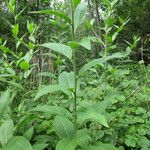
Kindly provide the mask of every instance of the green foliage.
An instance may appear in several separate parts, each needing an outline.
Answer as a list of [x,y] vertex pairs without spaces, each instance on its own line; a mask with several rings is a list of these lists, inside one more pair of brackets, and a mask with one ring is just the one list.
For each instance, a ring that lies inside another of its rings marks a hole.
[[48,48],[52,50],[61,54],[62,54],[67,57],[71,60],[72,56],[72,52],[71,48],[65,45],[57,43],[47,43],[43,44],[40,46]]
[[2,146],[5,146],[9,140],[13,137],[14,129],[14,125],[12,121],[13,120],[8,120],[4,121],[0,127],[0,142]]
[[54,119],[54,125],[53,123],[54,127],[54,128],[56,132],[59,136],[59,137],[63,138],[67,138],[70,139],[74,136],[76,131],[74,126],[72,122],[68,119],[61,116],[56,116]]
[[[122,150],[126,149],[139,150],[137,149],[146,150],[150,149],[150,138],[149,129],[150,123],[149,119],[150,115],[149,107],[150,101],[150,90],[149,86],[150,82],[150,68],[148,64],[149,47],[143,45],[149,41],[144,39],[145,29],[146,24],[145,20],[149,4],[147,0],[142,2],[133,0],[129,1],[110,0],[96,1],[88,0],[87,2],[79,0],[63,1],[46,0],[36,1],[25,1],[11,0],[9,1],[0,1],[0,11],[1,15],[0,20],[1,24],[0,29],[0,95],[0,150],[42,150],[46,149],[67,150]],[[140,63],[133,63],[133,56],[137,54]],[[134,21],[142,26],[143,30],[135,25]],[[138,18],[137,12],[139,12],[141,19]],[[138,6],[132,5],[137,3]],[[147,52],[145,56],[145,49]]]
[[25,138],[20,136],[15,136],[17,137],[13,137],[10,141],[2,150],[17,150],[15,149],[22,150],[26,150],[24,149],[32,150],[32,148],[30,144]]
[[87,9],[87,7],[86,3],[79,3],[77,7],[75,8],[74,15],[74,30],[76,31],[78,26],[80,25],[85,17]]
[[10,90],[8,90],[2,94],[0,98],[0,118],[2,118],[2,117],[6,112],[10,103]]

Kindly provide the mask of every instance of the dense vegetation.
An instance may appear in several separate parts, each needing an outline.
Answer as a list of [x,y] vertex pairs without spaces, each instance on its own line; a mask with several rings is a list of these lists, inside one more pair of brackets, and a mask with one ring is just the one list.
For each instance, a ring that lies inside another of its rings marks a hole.
[[150,46],[150,0],[87,0],[83,1],[79,0],[11,0],[0,0],[0,87],[0,150],[101,150],[150,150]]

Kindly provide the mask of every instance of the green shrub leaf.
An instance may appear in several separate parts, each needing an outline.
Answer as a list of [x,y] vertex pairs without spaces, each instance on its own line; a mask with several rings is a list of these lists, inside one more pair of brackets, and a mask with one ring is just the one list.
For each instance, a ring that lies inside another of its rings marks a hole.
[[65,56],[71,60],[72,58],[72,49],[68,46],[63,44],[55,43],[47,43],[43,44],[38,46],[40,46],[51,49],[52,50]]
[[75,128],[72,122],[67,118],[60,116],[56,116],[54,120],[54,124],[53,122],[54,128],[55,130],[58,135],[62,138],[66,138],[70,139],[74,137],[76,132]]
[[42,96],[44,96],[44,95],[58,91],[62,90],[61,89],[61,87],[60,86],[56,84],[57,85],[49,85],[45,86],[45,85],[39,87],[38,91],[36,95],[35,100],[36,100]]
[[2,125],[0,127],[0,142],[2,146],[6,145],[9,140],[13,137],[14,129],[14,125],[12,120],[8,120],[4,121]]
[[21,136],[16,136],[12,138],[9,142],[2,150],[33,150],[30,143],[29,144],[29,140],[28,142],[27,139]]
[[2,94],[0,98],[0,117],[2,117],[2,116],[6,111],[10,102],[10,90],[8,90]]
[[74,21],[75,30],[76,32],[77,28],[82,22],[86,14],[87,8],[87,6],[85,2],[81,3],[79,3],[75,10],[74,15]]
[[43,14],[50,14],[58,16],[66,21],[70,24],[71,24],[71,21],[68,16],[67,17],[64,13],[56,11],[50,10],[42,10],[38,11],[34,11],[29,13]]

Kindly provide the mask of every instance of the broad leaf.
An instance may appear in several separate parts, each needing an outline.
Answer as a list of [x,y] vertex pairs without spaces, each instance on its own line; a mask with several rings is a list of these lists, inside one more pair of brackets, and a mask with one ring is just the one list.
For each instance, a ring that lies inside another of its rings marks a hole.
[[72,115],[71,114],[68,110],[63,107],[59,106],[52,106],[44,105],[40,106],[40,105],[36,107],[31,110],[32,111],[36,111],[41,112],[52,115],[60,115],[65,116],[71,118]]
[[30,65],[29,62],[25,61],[21,61],[19,65],[21,69],[25,70],[29,69]]
[[10,90],[8,90],[2,94],[0,98],[0,117],[2,117],[2,116],[6,111],[10,102]]
[[44,86],[40,86],[36,95],[35,100],[36,100],[42,96],[44,96],[44,95],[58,91],[62,90],[61,89],[61,87],[60,86],[56,84],[57,85],[50,85]]
[[6,145],[9,140],[13,137],[14,129],[14,125],[12,120],[8,120],[4,121],[2,125],[0,127],[0,142],[2,146]]
[[88,145],[89,141],[91,141],[91,138],[88,132],[88,130],[82,129],[83,130],[78,130],[76,133],[76,141],[77,145],[80,145],[81,147],[85,145]]
[[76,32],[77,28],[82,22],[85,16],[86,16],[87,6],[85,2],[81,3],[79,3],[75,10],[74,15],[74,23],[75,30]]
[[68,89],[74,89],[74,81],[75,77],[74,76],[74,72],[71,72],[69,73],[65,71],[63,72],[59,75],[58,81],[59,79],[59,85],[63,87],[61,88],[65,90]]
[[29,140],[28,142],[27,139],[21,136],[15,136],[17,137],[13,137],[9,142],[2,150],[33,150],[30,143],[29,144]]
[[107,121],[104,116],[105,115],[100,114],[102,113],[96,112],[96,111],[92,104],[88,103],[82,103],[84,104],[80,104],[80,106],[78,110],[78,116],[77,121],[79,125],[83,125],[81,124],[85,123],[89,121],[92,121],[100,124],[101,125],[106,126],[104,127],[109,127],[107,123]]
[[80,46],[84,47],[86,49],[91,50],[91,41],[96,42],[98,41],[93,41],[93,37],[89,37],[81,39],[79,42],[71,41],[69,41],[68,44],[71,48],[75,49],[79,47]]
[[91,50],[91,39],[89,38],[84,38],[80,40],[79,43],[81,46],[89,50]]
[[58,16],[63,19],[66,20],[70,25],[71,23],[71,21],[68,16],[67,17],[64,13],[51,10],[42,10],[38,11],[34,11],[29,13],[43,14],[50,14]]
[[61,149],[66,150],[75,150],[75,149],[77,145],[76,140],[74,139],[62,138],[64,139],[59,140],[56,146],[56,150],[63,150]]
[[52,50],[65,56],[71,60],[72,58],[72,49],[68,46],[63,44],[55,43],[47,43],[39,45],[40,46],[51,49]]
[[72,139],[64,138],[58,141],[57,145],[56,146],[56,150],[63,150],[61,149],[66,150],[75,150],[75,149],[78,145],[82,146],[87,145],[91,138],[90,137],[88,134],[89,133],[85,130],[78,130],[76,133],[76,134]]
[[33,147],[33,150],[44,150],[48,145],[49,144],[44,144],[41,143],[33,145],[32,149]]
[[58,135],[62,138],[66,138],[70,139],[74,137],[76,132],[75,128],[72,122],[67,118],[60,116],[56,116],[54,120],[54,124],[53,122],[54,128],[55,130]]

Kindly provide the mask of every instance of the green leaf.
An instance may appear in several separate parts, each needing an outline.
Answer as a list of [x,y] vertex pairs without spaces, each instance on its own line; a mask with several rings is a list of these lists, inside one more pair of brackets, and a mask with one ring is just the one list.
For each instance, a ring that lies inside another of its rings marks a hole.
[[5,113],[8,108],[8,106],[10,102],[10,90],[8,90],[2,94],[0,98],[0,119],[4,113]]
[[109,127],[107,123],[107,121],[104,116],[98,113],[90,111],[86,111],[88,112],[82,112],[78,113],[78,120],[77,121],[79,125],[83,125],[81,124],[91,121],[98,123],[101,125],[106,126],[104,127]]
[[76,133],[76,141],[77,145],[80,145],[81,147],[87,145],[88,145],[89,141],[91,141],[91,138],[88,132],[88,130],[82,129],[83,130],[78,130]]
[[75,150],[77,144],[75,140],[76,139],[72,139],[64,138],[60,140],[59,140],[56,146],[56,150],[63,150],[61,149],[66,150]]
[[114,59],[118,58],[116,59],[123,58],[124,58],[129,55],[130,52],[128,51],[124,52],[117,52],[109,56],[104,57],[102,58],[96,59],[86,64],[81,68],[80,72],[81,74],[85,72],[93,67],[97,65],[99,65],[103,66],[104,63],[110,60]]
[[76,132],[75,128],[72,122],[67,118],[61,116],[57,116],[54,118],[54,122],[53,125],[56,132],[61,138],[66,138],[70,139],[74,137]]
[[132,147],[136,147],[136,144],[137,138],[132,135],[126,135],[125,144],[128,146]]
[[57,145],[56,146],[56,150],[63,150],[61,149],[66,150],[75,150],[75,149],[78,145],[82,146],[87,145],[87,144],[90,140],[91,139],[89,135],[88,134],[87,130],[78,130],[76,133],[76,134],[72,139],[64,138],[58,141]]
[[36,144],[35,145],[34,144],[32,148],[34,149],[32,150],[43,150],[49,145],[47,144]]
[[37,115],[36,115],[32,113],[33,114],[25,115],[19,119],[21,120],[18,121],[18,123],[15,127],[15,131],[19,131],[18,132],[23,128],[27,126],[33,122],[37,117]]
[[74,30],[76,31],[78,26],[81,24],[85,16],[86,16],[87,6],[85,2],[81,3],[79,3],[75,10],[74,15]]
[[9,140],[13,137],[14,129],[14,125],[12,120],[8,120],[4,121],[2,125],[0,127],[0,142],[2,146],[6,145]]
[[74,76],[74,72],[71,72],[69,73],[65,71],[63,72],[59,75],[58,81],[59,79],[58,83],[59,81],[59,85],[61,85],[63,89],[66,89],[64,90],[69,89],[73,89],[74,87],[74,83],[75,85],[74,81],[75,77]]
[[34,131],[34,127],[32,127],[28,129],[24,134],[24,135],[28,141],[30,141],[33,135]]
[[46,95],[47,94],[59,91],[62,89],[59,85],[55,84],[57,85],[50,85],[44,86],[40,86],[36,95],[35,100],[36,100],[42,96]]
[[19,24],[16,24],[16,25],[12,27],[12,32],[14,36],[17,36],[19,32]]
[[[74,88],[74,73],[72,72],[68,73],[66,72],[62,72],[59,76],[59,84],[54,85],[50,85],[44,86],[39,87],[38,91],[36,95],[35,100],[39,98],[44,95],[55,92],[60,91],[64,92],[64,93],[69,95]],[[79,84],[78,85],[79,87]]]
[[28,142],[30,141],[25,140],[27,139],[21,136],[16,136],[12,138],[9,142],[2,150],[33,150],[30,143]]
[[72,49],[75,49],[79,47],[80,46],[81,46],[89,50],[91,50],[91,41],[94,42],[100,43],[99,39],[97,39],[97,38],[93,36],[94,37],[86,37],[82,39],[78,42],[73,41],[69,41],[68,44]]
[[11,13],[14,14],[15,10],[15,0],[10,0],[8,4],[7,2],[8,8],[9,8]]
[[37,27],[37,25],[32,22],[30,23],[28,20],[27,22],[27,28],[31,36],[31,34],[33,34]]
[[19,65],[21,69],[25,70],[29,69],[30,65],[29,62],[25,61],[22,61],[22,63],[21,61]]
[[[68,95],[70,95],[74,92],[74,88],[75,84],[74,81],[75,77],[74,76],[74,72],[69,72],[69,73],[65,71],[63,72],[59,75],[58,81],[59,79],[59,84],[61,88],[61,91]],[[77,92],[79,92],[80,87],[80,83],[81,83],[78,79],[77,84]]]
[[40,46],[48,48],[63,55],[67,57],[71,60],[72,56],[72,49],[68,46],[62,44],[56,43],[47,43],[43,44],[38,46]]
[[90,146],[90,144],[88,147],[81,149],[84,150],[122,150],[119,148],[117,148],[111,144],[99,143],[98,144],[94,146],[95,145],[91,146],[93,145]]
[[105,115],[100,114],[102,113],[96,112],[96,111],[94,107],[92,106],[95,106],[90,104],[90,103],[82,103],[84,104],[80,104],[78,111],[77,123],[80,125],[82,125],[84,123],[91,121],[98,123],[101,125],[106,126],[104,127],[109,127],[107,123],[107,121],[104,116]]
[[70,24],[71,24],[71,21],[68,16],[67,17],[64,13],[51,10],[42,10],[38,11],[34,11],[29,13],[43,14],[50,14],[58,16],[66,21]]
[[75,7],[82,1],[80,0],[73,0]]
[[111,2],[108,0],[102,0],[104,4],[105,4],[109,7],[111,7]]
[[70,41],[67,43],[68,45],[69,46],[73,49],[75,49],[79,47],[81,45],[77,42],[73,41]]
[[83,38],[83,39],[79,41],[79,44],[83,47],[89,50],[91,50],[91,39],[89,38]]
[[41,105],[40,107],[40,105],[36,107],[31,110],[32,111],[36,111],[41,112],[52,115],[58,115],[67,116],[65,117],[71,118],[72,115],[71,114],[68,110],[63,107],[59,106],[55,106]]

